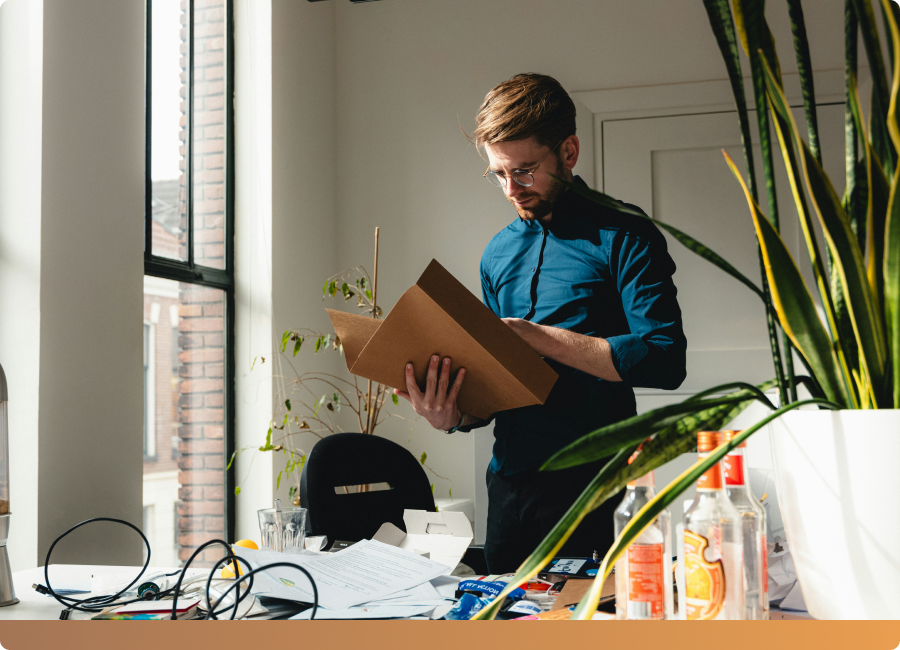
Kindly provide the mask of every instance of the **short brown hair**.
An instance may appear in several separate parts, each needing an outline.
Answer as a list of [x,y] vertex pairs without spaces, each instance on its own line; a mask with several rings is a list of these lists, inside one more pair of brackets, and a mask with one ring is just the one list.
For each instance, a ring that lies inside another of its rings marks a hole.
[[476,116],[476,127],[472,139],[477,146],[524,139],[534,136],[540,145],[552,147],[576,132],[576,110],[573,102],[559,82],[550,76],[532,73],[525,73],[516,75],[493,88],[486,96]]

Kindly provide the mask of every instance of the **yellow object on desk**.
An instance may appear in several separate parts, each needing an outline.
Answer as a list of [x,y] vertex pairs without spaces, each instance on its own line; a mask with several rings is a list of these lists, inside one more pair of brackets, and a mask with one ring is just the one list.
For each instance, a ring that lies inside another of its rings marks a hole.
[[[234,564],[238,564],[237,570],[239,575],[243,575],[243,571],[238,562],[226,565],[221,569],[221,578],[234,578],[235,576],[234,570],[235,570]],[[238,546],[255,550],[260,550],[257,544],[251,540],[245,540],[238,540],[233,546]]]

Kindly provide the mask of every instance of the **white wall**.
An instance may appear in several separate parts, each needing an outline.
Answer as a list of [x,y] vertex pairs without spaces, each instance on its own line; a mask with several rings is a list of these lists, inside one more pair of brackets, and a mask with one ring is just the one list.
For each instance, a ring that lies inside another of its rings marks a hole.
[[[143,193],[143,3],[102,0],[27,2],[16,0],[5,4],[0,15],[0,87],[0,133],[3,143],[0,168],[0,351],[9,378],[13,517],[9,548],[14,571],[42,563],[51,542],[68,527],[92,516],[118,517],[141,525],[142,421],[142,359]],[[53,563],[135,564],[141,557],[140,539],[130,531],[104,523],[78,533],[54,552]]]
[[0,361],[8,378],[10,398],[9,413],[12,516],[8,549],[13,570],[37,565],[38,481],[38,460],[35,442],[38,438],[38,371],[40,360],[41,156],[42,3],[28,0],[11,0],[0,6],[0,156]]
[[[44,0],[42,183],[41,187],[40,390],[37,416],[40,429],[36,447],[41,461],[38,476],[38,551],[41,562],[52,541],[70,525],[94,516],[117,517],[141,525],[143,393],[142,358],[144,165],[144,3],[115,0]],[[141,560],[141,543],[134,531],[101,523],[54,553],[54,563],[127,564]]]
[[[337,12],[338,256],[342,267],[369,261],[369,233],[376,224],[382,227],[382,251],[387,262],[381,269],[380,290],[385,306],[391,306],[434,256],[479,296],[478,264],[483,249],[491,237],[515,217],[502,194],[480,179],[485,164],[459,130],[472,131],[478,106],[488,89],[515,73],[533,71],[553,75],[570,91],[639,86],[727,78],[703,5],[693,0],[634,2],[571,0],[393,0],[366,4],[336,3]],[[429,454],[429,464],[454,480],[453,495],[470,496],[483,481],[484,466],[472,467],[473,446],[483,449],[491,444],[472,436],[491,436],[488,430],[447,437],[419,422],[412,430],[396,427],[390,436]],[[808,2],[806,15],[816,69],[842,68],[842,3]],[[782,50],[782,64],[786,71],[795,70],[786,7],[769,5],[769,21]],[[446,495],[446,483],[437,480],[437,494]],[[594,140],[589,130],[582,128],[583,140]]]

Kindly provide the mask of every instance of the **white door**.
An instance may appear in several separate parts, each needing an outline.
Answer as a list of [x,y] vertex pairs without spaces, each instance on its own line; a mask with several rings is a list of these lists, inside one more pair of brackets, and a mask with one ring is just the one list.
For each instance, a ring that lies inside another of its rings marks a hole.
[[[637,205],[649,215],[679,228],[721,255],[752,281],[759,285],[760,275],[755,234],[743,191],[724,162],[724,148],[744,173],[745,167],[736,112],[728,112],[602,121],[603,191],[620,200]],[[762,302],[751,291],[666,235],[670,253],[678,268],[674,277],[688,345],[686,380],[678,392],[636,389],[639,413],[686,398],[688,394],[731,381],[744,381],[756,384],[774,376]],[[815,286],[780,152],[774,151],[781,233],[812,291]],[[840,196],[844,187],[843,105],[822,105],[817,108],[824,165]],[[751,467],[771,468],[765,432],[752,438],[748,454]],[[696,460],[696,454],[687,454],[657,471],[657,487],[664,486]],[[754,132],[754,149],[760,205],[768,212],[758,139]],[[742,429],[766,414],[765,407],[753,405],[732,427]],[[671,506],[673,522],[681,520],[683,498]],[[794,116],[799,128],[806,130],[802,109],[795,109]],[[755,486],[759,497],[767,489],[772,497],[772,487]],[[818,232],[820,251],[825,243]],[[687,490],[686,499],[693,498],[693,490]],[[795,371],[806,374],[799,365]]]

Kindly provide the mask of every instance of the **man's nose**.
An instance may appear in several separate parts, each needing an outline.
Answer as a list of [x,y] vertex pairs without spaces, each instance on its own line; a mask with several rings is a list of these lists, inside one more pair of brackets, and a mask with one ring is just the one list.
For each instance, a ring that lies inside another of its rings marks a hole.
[[511,178],[507,178],[507,181],[505,189],[506,195],[510,198],[515,198],[520,195],[526,192],[527,188],[526,188],[515,181]]

